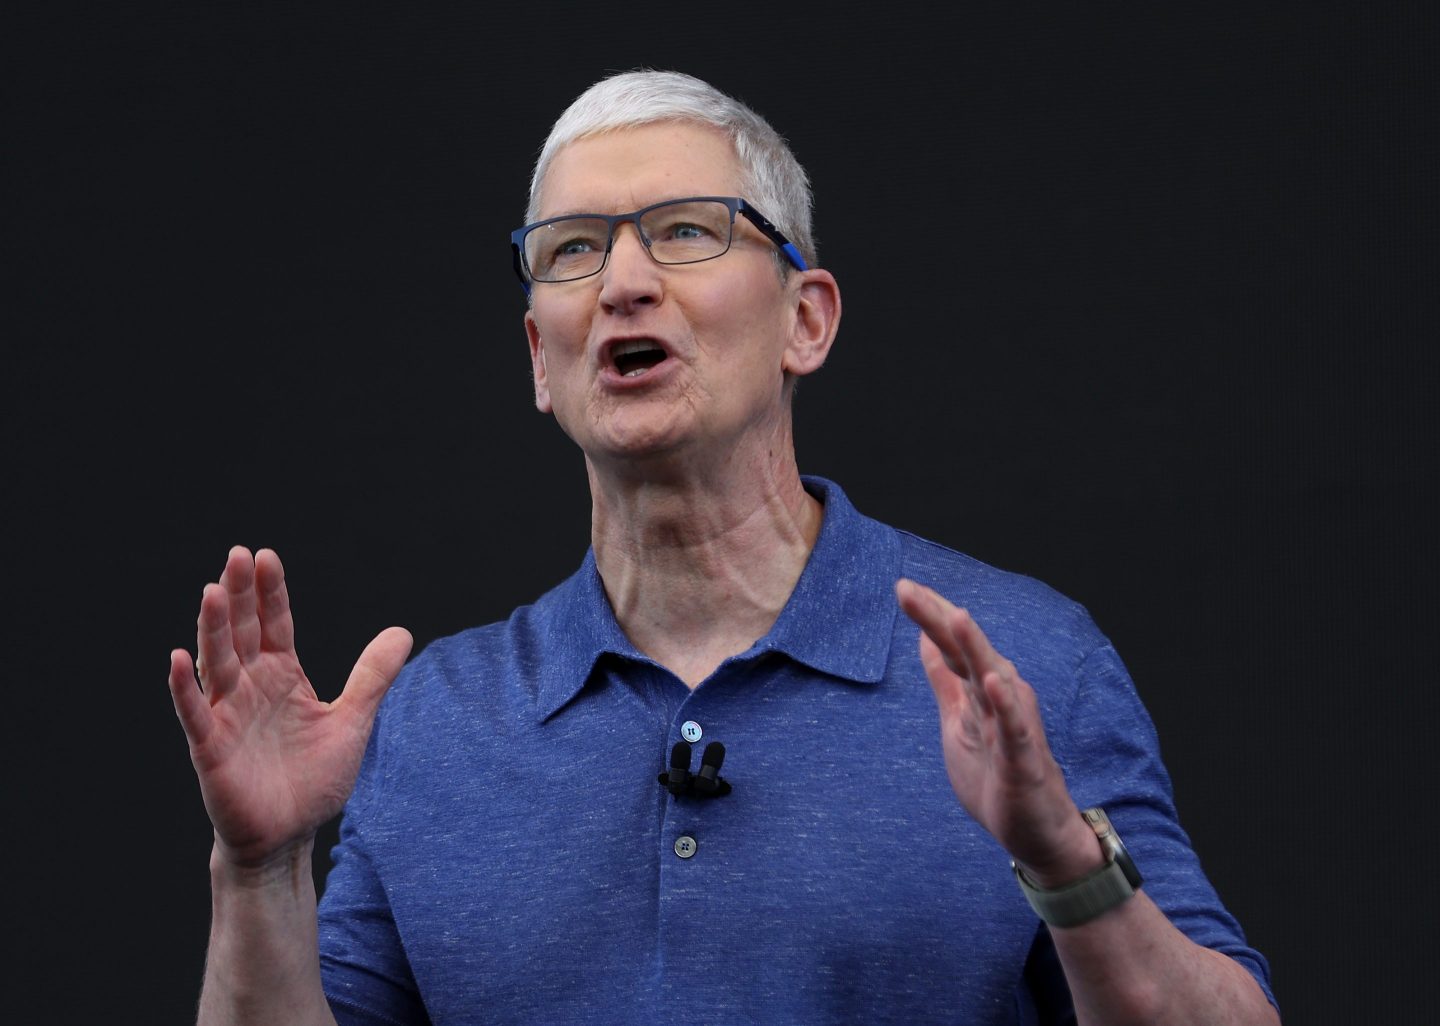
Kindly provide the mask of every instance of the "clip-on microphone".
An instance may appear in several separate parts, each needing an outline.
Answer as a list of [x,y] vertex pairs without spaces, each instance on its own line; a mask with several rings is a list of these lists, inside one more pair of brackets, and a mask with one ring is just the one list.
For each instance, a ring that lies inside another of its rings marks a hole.
[[710,798],[724,796],[731,792],[732,786],[718,775],[724,760],[725,752],[724,745],[717,741],[711,742],[703,752],[701,768],[698,774],[690,774],[691,746],[683,740],[676,742],[672,749],[669,771],[660,773],[657,781],[676,797]]

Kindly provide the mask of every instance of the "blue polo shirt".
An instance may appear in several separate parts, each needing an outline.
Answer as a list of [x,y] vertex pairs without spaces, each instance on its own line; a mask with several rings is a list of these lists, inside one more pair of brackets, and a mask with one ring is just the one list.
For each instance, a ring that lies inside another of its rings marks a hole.
[[[860,515],[835,484],[807,477],[806,486],[825,506],[820,536],[797,586],[771,631],[692,690],[629,643],[613,616],[591,553],[575,575],[507,620],[434,642],[408,665],[384,702],[344,819],[320,910],[321,965],[326,992],[340,1024],[605,1023],[1024,1023],[1065,1021],[1067,997],[1049,939],[1018,889],[1005,852],[960,806],[945,775],[934,697],[918,660],[918,629],[899,612],[892,585],[902,575],[928,584],[966,608],[1037,692],[1049,739],[1078,806],[1104,805],[1145,877],[1147,892],[1191,939],[1238,959],[1269,995],[1268,970],[1206,880],[1177,818],[1153,727],[1119,658],[1082,608],[1032,579],[1006,573]],[[725,744],[729,796],[704,800],[673,797],[656,782],[682,732]]]

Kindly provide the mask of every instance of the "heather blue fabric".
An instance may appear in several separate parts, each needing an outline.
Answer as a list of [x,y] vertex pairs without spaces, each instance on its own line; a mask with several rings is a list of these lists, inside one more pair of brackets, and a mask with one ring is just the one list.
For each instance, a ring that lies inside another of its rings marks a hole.
[[[1066,994],[1047,936],[1018,890],[1004,850],[959,807],[943,767],[934,699],[917,657],[917,629],[899,612],[892,585],[902,574],[931,585],[968,610],[1037,691],[1049,738],[1079,806],[1104,805],[1146,877],[1146,891],[1190,938],[1237,958],[1269,994],[1268,969],[1219,902],[1177,821],[1154,730],[1117,655],[1082,608],[1032,579],[1009,574],[859,515],[833,483],[805,479],[826,509],[820,537],[793,595],[769,634],[693,690],[630,645],[615,621],[590,554],[574,576],[508,620],[434,642],[409,664],[385,701],[346,813],[319,915],[324,985],[340,1024],[601,1023],[1023,1023],[1067,1021]],[[706,742],[723,741],[732,795],[706,801],[674,799],[655,782],[685,721],[699,722]],[[682,834],[696,839],[695,857],[679,859],[673,845]]]

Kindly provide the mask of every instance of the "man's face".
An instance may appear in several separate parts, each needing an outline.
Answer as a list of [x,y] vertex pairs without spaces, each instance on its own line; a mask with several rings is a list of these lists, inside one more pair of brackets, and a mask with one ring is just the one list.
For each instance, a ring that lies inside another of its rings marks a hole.
[[[705,452],[742,450],[747,440],[764,440],[788,414],[785,373],[804,374],[817,367],[804,349],[804,275],[797,273],[782,283],[773,258],[774,246],[743,217],[736,218],[731,250],[717,259],[690,265],[659,265],[646,252],[633,224],[620,225],[603,272],[572,282],[535,284],[532,309],[524,317],[532,355],[537,408],[552,413],[593,462],[699,458]],[[541,186],[541,219],[565,213],[621,213],[672,198],[739,195],[739,167],[730,141],[716,129],[670,121],[573,141],[556,155]]]

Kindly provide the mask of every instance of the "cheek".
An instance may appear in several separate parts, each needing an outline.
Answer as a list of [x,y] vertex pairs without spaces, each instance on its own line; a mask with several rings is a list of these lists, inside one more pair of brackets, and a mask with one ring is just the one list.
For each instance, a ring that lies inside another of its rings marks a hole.
[[747,280],[747,286],[728,291],[707,308],[706,330],[702,330],[716,359],[733,365],[737,356],[743,354],[743,366],[733,368],[736,372],[750,376],[769,376],[783,370],[790,334],[790,322],[783,303],[765,291],[775,289],[774,277],[768,280]]
[[534,331],[540,340],[537,353],[533,356],[538,374],[543,369],[550,380],[551,388],[556,387],[566,368],[582,357],[589,328],[588,318],[574,312],[558,309],[552,304],[542,311],[537,311],[533,318]]

